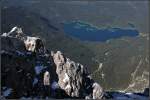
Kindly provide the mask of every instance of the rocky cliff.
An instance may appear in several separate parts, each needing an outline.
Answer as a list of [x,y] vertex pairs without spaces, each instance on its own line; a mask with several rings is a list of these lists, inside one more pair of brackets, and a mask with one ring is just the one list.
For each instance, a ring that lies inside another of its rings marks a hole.
[[68,58],[60,51],[55,52],[53,51],[47,50],[42,40],[38,37],[34,37],[28,36],[22,32],[22,28],[14,27],[11,31],[7,33],[3,33],[1,36],[1,45],[2,43],[1,52],[1,60],[2,64],[1,65],[2,84],[1,90],[2,90],[1,94],[1,98],[14,99],[34,98],[38,99],[51,98],[61,98],[61,99],[65,98],[88,99],[104,99],[109,98],[117,100],[127,100],[127,99],[131,100],[135,99],[140,100],[148,100],[148,90],[145,91],[147,92],[141,93],[128,93],[112,92],[108,92],[104,91],[102,87],[98,83],[93,80],[88,71],[86,67],[79,63],[77,63]]
[[41,39],[37,37],[32,37],[28,36],[22,32],[21,28],[15,27],[10,31],[10,32],[2,34],[1,38],[2,40],[2,47],[1,51],[2,61],[2,95],[7,98],[13,98],[32,97],[36,97],[43,98],[47,97],[58,98],[88,98],[99,99],[103,98],[104,92],[100,85],[95,82],[92,79],[89,75],[89,74],[86,68],[82,65],[73,61],[72,61],[64,55],[59,51],[58,50],[55,54],[53,51],[46,50],[43,43]]

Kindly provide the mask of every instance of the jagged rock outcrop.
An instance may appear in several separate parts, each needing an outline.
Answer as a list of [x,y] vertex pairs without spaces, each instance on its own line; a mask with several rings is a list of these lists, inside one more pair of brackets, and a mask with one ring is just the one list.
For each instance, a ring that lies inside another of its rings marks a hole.
[[[45,96],[49,91],[45,91],[43,80],[43,76],[46,71],[47,71],[53,75],[50,76],[54,77],[49,80],[49,81],[57,79],[56,76],[56,74],[54,70],[51,66],[53,66],[53,61],[51,57],[48,53],[42,53],[42,54],[36,51],[39,51],[40,47],[38,44],[38,42],[34,41],[34,44],[36,44],[35,48],[36,52],[30,51],[26,46],[26,45],[25,41],[28,40],[26,35],[24,35],[17,37],[16,35],[18,34],[18,30],[22,30],[19,28],[15,27],[8,33],[2,34],[1,38],[2,40],[1,56],[2,58],[1,62],[2,62],[1,66],[2,72],[2,95],[6,97],[7,98],[17,98],[34,96],[41,97]],[[8,89],[11,90],[8,94],[10,95],[5,95],[8,90]],[[34,37],[31,38],[31,39],[32,40]]]
[[54,58],[54,62],[56,65],[56,71],[58,75],[59,79],[58,84],[59,84],[61,88],[65,90],[67,94],[73,97],[79,97],[81,95],[81,91],[83,86],[81,85],[83,85],[82,80],[83,80],[82,77],[83,79],[82,73],[83,75],[83,66],[79,64],[75,64],[74,62],[69,60],[69,59],[64,57],[60,51],[56,51],[58,52],[54,54],[53,57]]
[[3,95],[7,98],[16,98],[32,96],[43,97],[50,96],[48,97],[59,98],[84,98],[87,96],[92,99],[101,99],[104,93],[102,89],[98,84],[94,85],[94,81],[88,81],[88,76],[89,74],[84,66],[78,63],[76,63],[63,55],[59,50],[55,53],[46,51],[43,43],[41,39],[37,37],[31,37],[24,34],[21,28],[15,27],[9,32],[1,35],[2,41],[2,48],[1,52],[2,58],[2,78],[3,82],[2,87],[3,92],[2,92],[4,95],[8,87],[9,88],[14,92],[10,92],[11,95],[7,96]]
[[57,53],[52,53],[53,58],[54,60],[55,65],[56,63],[56,71],[58,75],[58,79],[59,79],[58,83],[63,90],[65,90],[68,95],[72,97],[84,97],[90,95],[89,93],[86,93],[87,87],[91,87],[91,90],[87,91],[91,93],[91,97],[89,98],[94,99],[101,99],[103,97],[104,93],[104,92],[100,85],[91,81],[91,82],[86,81],[86,78],[88,78],[88,73],[86,69],[85,70],[84,66],[78,63],[76,63],[63,55],[60,51],[55,52]]
[[47,70],[44,74],[44,76],[43,81],[44,85],[50,85],[50,75],[48,71]]
[[[2,60],[1,69],[2,82],[1,86],[2,94],[1,94],[3,98],[17,99],[19,98],[23,99],[24,98],[36,98],[34,99],[41,98],[62,98],[60,99],[67,98],[90,99],[100,99],[107,98],[112,99],[116,98],[117,95],[112,93],[108,93],[104,92],[103,88],[96,82],[93,80],[85,66],[81,65],[83,64],[76,63],[65,56],[61,51],[57,51],[56,53],[52,51],[51,53],[47,50],[46,50],[42,41],[40,38],[27,36],[23,33],[21,28],[15,27],[10,31],[10,32],[2,34],[1,37],[2,41],[1,56]],[[147,94],[143,96],[148,96],[147,90],[142,94]],[[127,98],[127,94],[123,95]],[[118,100],[123,100],[121,99],[115,99]]]
[[[13,43],[15,44],[13,45],[19,45],[21,44],[19,43],[15,43],[13,42],[20,42],[24,43],[24,45],[22,44],[21,46],[24,46],[25,44],[26,49],[27,50],[33,52],[44,53],[45,51],[44,45],[42,41],[39,37],[35,37],[27,36],[27,35],[23,33],[22,29],[17,27],[13,27],[11,31],[7,33],[3,33],[2,36],[3,39],[4,37],[7,38],[9,37],[11,39],[16,39],[16,41],[14,40],[11,42]],[[15,47],[19,47],[20,46],[15,46]]]
[[43,43],[41,39],[37,37],[33,37],[27,36],[25,40],[24,41],[25,45],[27,50],[33,52],[44,53],[44,49],[45,51]]

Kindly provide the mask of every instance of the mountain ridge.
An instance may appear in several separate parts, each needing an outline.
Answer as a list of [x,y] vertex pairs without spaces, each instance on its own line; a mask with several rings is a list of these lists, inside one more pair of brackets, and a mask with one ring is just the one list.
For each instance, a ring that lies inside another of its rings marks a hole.
[[38,99],[45,98],[62,98],[95,99],[107,99],[122,100],[127,99],[132,100],[136,99],[141,100],[148,100],[148,92],[147,88],[143,93],[134,93],[112,92],[105,92],[99,84],[93,80],[86,68],[82,65],[73,61],[72,61],[59,51],[55,52],[51,52],[45,48],[41,39],[37,37],[32,37],[27,35],[23,33],[22,29],[17,27],[14,27],[10,32],[2,34],[1,36],[2,42],[2,46],[1,55],[3,59],[2,60],[2,97],[0,98],[10,98],[8,99],[17,98],[23,99],[28,98],[40,98]]
[[[94,80],[88,76],[88,73],[86,69],[80,64],[70,60],[70,59],[66,57],[59,51],[55,52],[51,52],[45,48],[41,39],[37,37],[31,37],[26,35],[22,32],[21,28],[15,27],[9,32],[1,35],[2,41],[2,47],[1,54],[3,59],[2,60],[2,90],[7,88],[11,88],[11,92],[7,95],[5,95],[5,89],[3,93],[2,91],[4,97],[13,98],[20,98],[24,96],[26,97],[43,96],[39,98],[42,98],[48,96],[48,97],[59,98],[86,98],[101,99],[104,95],[103,89],[101,87],[98,83],[94,82]],[[42,82],[43,78],[45,80]],[[11,80],[11,79],[15,79],[16,80]],[[38,94],[41,93],[43,94]]]

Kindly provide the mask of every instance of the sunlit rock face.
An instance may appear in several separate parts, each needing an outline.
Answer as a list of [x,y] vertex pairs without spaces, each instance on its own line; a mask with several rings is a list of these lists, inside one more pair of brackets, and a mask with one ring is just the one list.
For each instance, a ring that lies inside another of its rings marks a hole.
[[26,36],[23,32],[22,28],[20,28],[16,26],[14,27],[7,33],[2,34],[5,36],[16,37],[16,38],[24,40]]
[[[76,63],[63,55],[60,51],[55,52],[57,53],[52,53],[53,58],[57,68],[56,67],[56,71],[58,75],[59,79],[58,83],[62,89],[64,89],[69,96],[74,97],[81,97],[79,96],[83,97],[88,96],[90,97],[88,98],[95,99],[101,99],[103,96],[104,91],[103,90],[101,86],[97,83],[94,83],[94,81],[87,81],[88,76],[88,72],[87,71],[84,67],[84,66],[78,63]],[[91,87],[92,88],[88,90],[89,87]],[[89,96],[90,94],[92,96]],[[85,92],[88,91],[87,93]],[[89,92],[91,93],[88,93]]]
[[43,81],[44,85],[50,85],[50,75],[48,71],[47,70],[44,74],[44,80]]
[[102,98],[104,94],[103,95],[103,90],[101,86],[97,83],[94,83],[93,86],[93,99],[97,99]]
[[[56,71],[57,73],[59,78],[59,82],[58,82],[61,88],[62,88],[66,91],[68,95],[75,97],[79,97],[80,94],[81,96],[80,91],[80,89],[83,87],[82,80],[83,77],[81,76],[83,73],[83,69],[80,65],[76,65],[73,61],[70,61],[64,57],[60,51],[59,51],[55,54],[54,55],[54,61],[56,64],[56,68],[57,66]],[[76,72],[78,69],[78,75]]]
[[[15,38],[16,39],[21,39],[19,41],[23,42],[21,41],[23,41],[27,50],[33,52],[45,53],[44,52],[44,46],[42,40],[40,38],[36,37],[27,36],[27,35],[23,33],[22,29],[17,27],[13,27],[11,31],[7,33],[3,33],[2,36],[3,37],[13,37],[11,39]],[[21,43],[19,43],[14,43],[14,45],[17,45]],[[12,41],[15,42],[15,40]]]
[[27,50],[33,52],[40,52],[40,53],[44,52],[44,47],[43,43],[41,39],[37,37],[31,37],[27,36],[26,39],[25,41],[24,39],[25,45]]

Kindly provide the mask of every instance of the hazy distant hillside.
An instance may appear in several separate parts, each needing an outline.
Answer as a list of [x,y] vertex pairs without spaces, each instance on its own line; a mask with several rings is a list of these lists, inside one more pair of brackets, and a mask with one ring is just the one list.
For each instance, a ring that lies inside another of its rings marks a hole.
[[[148,55],[149,51],[148,47],[149,43],[148,42],[147,37],[137,37],[133,38],[125,38],[114,40],[107,41],[107,43],[88,43],[89,48],[92,48],[93,51],[96,55],[95,60],[100,63],[102,63],[102,67],[101,70],[94,72],[93,76],[97,79],[98,77],[102,79],[104,81],[101,81],[105,87],[109,87],[109,88],[113,87],[117,88],[121,86],[121,87],[125,88],[127,84],[133,85],[132,89],[130,88],[131,90],[134,88],[136,90],[142,85],[146,85],[147,84],[148,86],[148,81],[144,81],[144,80],[148,80],[149,74],[148,70],[149,68],[149,57]],[[132,84],[137,84],[135,83],[140,83],[141,85],[138,85],[139,87],[135,87],[137,86]],[[99,69],[98,65],[97,68],[98,69]],[[139,81],[134,81],[137,80]]]
[[96,26],[103,27],[112,26],[123,27],[127,27],[131,26],[128,24],[131,23],[141,32],[144,33],[148,33],[148,29],[149,15],[148,4],[146,0],[144,1],[94,1],[96,0],[92,1],[71,1],[51,0],[5,0],[4,5],[9,6],[23,6],[32,11],[35,12],[39,13],[50,20],[54,20],[59,24],[63,22],[66,22],[74,20],[79,20],[83,21],[88,22]]

